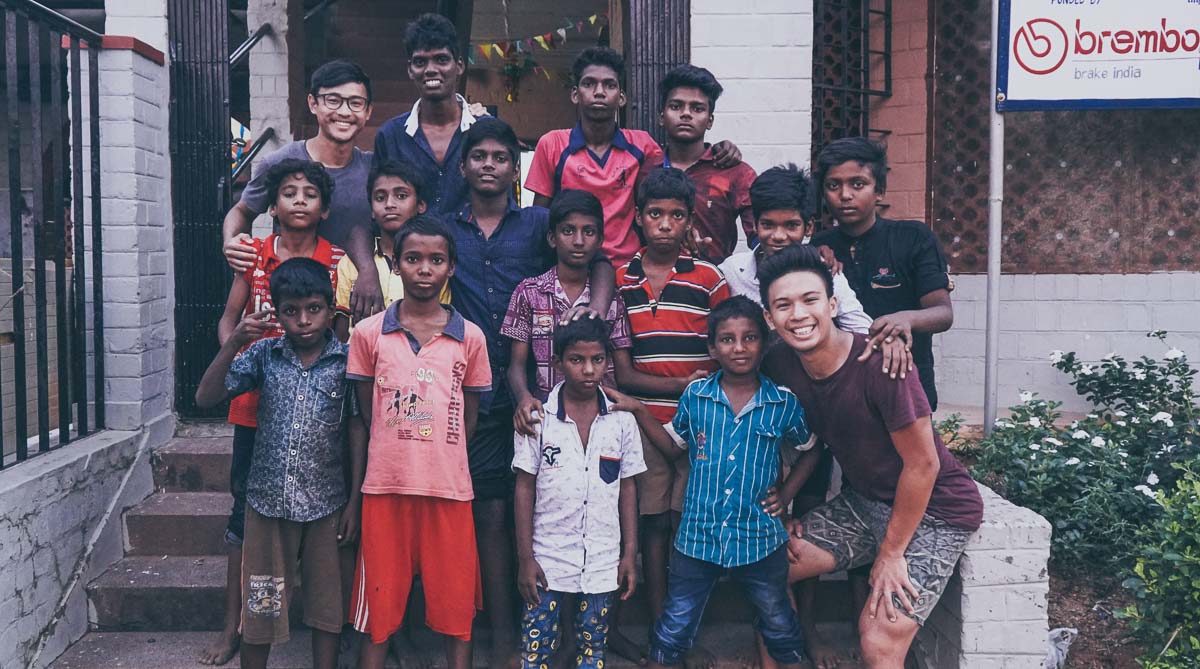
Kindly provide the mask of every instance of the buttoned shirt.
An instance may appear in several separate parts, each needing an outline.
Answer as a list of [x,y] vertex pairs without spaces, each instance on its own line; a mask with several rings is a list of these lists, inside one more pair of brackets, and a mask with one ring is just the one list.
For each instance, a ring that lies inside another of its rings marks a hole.
[[618,589],[617,575],[621,544],[619,504],[620,480],[636,475],[646,470],[639,430],[632,413],[613,410],[604,394],[597,389],[598,413],[590,428],[587,447],[582,444],[577,425],[566,413],[562,400],[563,383],[553,389],[544,409],[546,414],[539,435],[530,437],[517,434],[515,438],[513,468],[536,475],[536,491],[533,521],[533,556],[545,574],[549,589],[562,592],[605,593]]
[[682,521],[675,542],[676,549],[690,557],[726,567],[745,565],[764,559],[787,541],[787,534],[780,519],[769,516],[760,504],[780,475],[780,445],[786,440],[804,451],[812,447],[813,440],[805,421],[804,412],[795,396],[760,374],[760,388],[740,411],[734,412],[720,384],[724,372],[718,372],[710,377],[693,382],[684,390],[672,425],[686,444],[691,470],[686,489]]
[[[559,280],[557,266],[539,276],[523,280],[513,292],[500,334],[511,339],[529,344],[532,365],[535,371],[534,382],[530,387],[531,393],[545,403],[552,388],[565,379],[553,364],[553,332],[560,318],[573,307],[590,305],[590,282],[586,282],[577,299],[572,302],[566,294]],[[623,302],[614,298],[605,317],[611,327],[610,344],[612,350],[629,349],[631,345]],[[613,359],[610,354],[604,380],[605,385],[616,387]]]
[[319,357],[308,367],[304,366],[286,336],[258,340],[235,358],[225,379],[226,390],[232,395],[259,388],[258,426],[247,484],[247,503],[264,516],[299,522],[318,520],[336,511],[346,503],[344,419],[358,413],[345,373],[348,347],[329,332]]
[[421,171],[433,195],[433,200],[427,203],[430,214],[450,214],[458,211],[468,199],[468,186],[459,168],[462,158],[462,143],[463,135],[477,119],[470,113],[467,101],[460,95],[455,95],[462,111],[460,125],[453,135],[441,162],[436,159],[435,154],[419,123],[420,98],[415,102],[411,110],[388,121],[380,128],[375,141],[374,159],[376,163],[388,160],[400,160],[411,163]]
[[[719,266],[733,294],[746,296],[761,306],[760,285],[757,274],[761,251],[761,246],[753,251],[747,251],[732,255]],[[867,333],[872,322],[872,318],[866,314],[854,291],[843,273],[833,274],[833,296],[838,299],[837,324],[841,330],[858,333]]]

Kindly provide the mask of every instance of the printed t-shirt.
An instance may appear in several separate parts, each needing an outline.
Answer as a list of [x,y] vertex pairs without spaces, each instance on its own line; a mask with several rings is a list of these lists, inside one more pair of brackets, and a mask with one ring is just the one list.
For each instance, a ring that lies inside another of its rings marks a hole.
[[[269,283],[271,274],[282,261],[276,253],[278,235],[272,234],[265,238],[255,238],[250,242],[256,254],[255,264],[244,273],[243,277],[251,288],[243,313],[243,317],[272,306]],[[231,398],[228,420],[232,424],[256,428],[259,391],[254,390]],[[316,248],[311,258],[329,268],[331,284],[336,294],[337,288],[337,267],[344,255],[343,250],[318,236]],[[272,326],[262,338],[283,336],[282,327],[272,313],[269,317]]]
[[[905,427],[922,417],[930,417],[931,411],[917,374],[910,373],[905,379],[892,379],[878,371],[882,366],[882,353],[876,350],[865,363],[855,361],[865,348],[867,337],[853,334],[854,340],[850,354],[840,369],[827,378],[818,380],[809,377],[796,353],[783,342],[773,346],[764,359],[761,369],[775,381],[790,388],[805,408],[809,427],[831,450],[851,487],[866,498],[893,505],[903,463],[889,434]],[[926,513],[964,531],[975,531],[981,523],[983,506],[976,484],[962,464],[947,450],[936,430],[930,427],[940,464]]]
[[604,241],[602,249],[615,266],[629,261],[640,247],[640,240],[634,227],[635,203],[635,188],[644,159],[658,159],[662,150],[646,131],[616,128],[611,146],[604,156],[597,156],[588,149],[581,126],[577,123],[574,128],[549,131],[539,140],[524,187],[543,196],[552,197],[562,189],[578,189],[593,193],[602,203],[604,214]]
[[404,494],[468,501],[474,497],[468,466],[464,414],[464,392],[484,392],[490,389],[492,380],[483,333],[450,306],[444,306],[451,318],[442,332],[422,346],[400,323],[398,311],[403,300],[398,300],[385,310],[359,322],[351,335],[346,378],[372,382],[373,392],[367,468],[361,492],[369,494]]

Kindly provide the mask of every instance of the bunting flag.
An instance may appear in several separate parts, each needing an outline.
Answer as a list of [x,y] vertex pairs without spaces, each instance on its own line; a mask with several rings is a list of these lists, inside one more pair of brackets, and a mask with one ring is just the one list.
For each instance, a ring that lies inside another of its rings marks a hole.
[[545,35],[539,35],[534,38],[541,47],[545,50],[551,49]]
[[540,34],[513,40],[502,40],[494,42],[484,42],[473,45],[485,59],[490,60],[493,52],[502,58],[509,58],[510,52],[523,53],[535,50],[535,45],[539,46],[544,50],[552,50],[567,42],[567,33],[571,30],[583,33],[585,23],[594,27],[601,27],[607,22],[607,12],[602,12],[580,19],[563,18],[563,26],[552,31]]

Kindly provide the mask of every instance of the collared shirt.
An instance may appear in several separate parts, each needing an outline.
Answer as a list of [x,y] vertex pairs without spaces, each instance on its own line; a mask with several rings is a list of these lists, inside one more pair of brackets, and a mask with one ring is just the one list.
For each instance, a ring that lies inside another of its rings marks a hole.
[[[277,254],[278,235],[272,234],[264,238],[256,238],[250,241],[257,257],[254,265],[242,274],[250,289],[243,315],[250,315],[272,306],[269,283],[271,274],[282,261]],[[230,423],[250,427],[257,426],[257,413],[258,391],[254,391],[235,396],[231,399],[228,419]],[[344,255],[344,251],[318,235],[317,245],[311,257],[329,268],[331,281],[335,294],[337,289],[337,268]],[[283,336],[282,328],[273,315],[267,316],[273,327],[264,334],[264,338]]]
[[372,382],[373,390],[367,468],[361,492],[372,494],[406,494],[466,501],[475,498],[468,468],[464,413],[464,392],[486,393],[492,382],[483,333],[448,305],[449,321],[443,330],[423,345],[399,322],[400,299],[385,310],[360,322],[351,334],[346,376],[351,380]]
[[524,187],[543,196],[552,197],[563,189],[581,189],[594,194],[602,204],[605,218],[603,252],[617,265],[628,261],[638,250],[640,242],[633,225],[635,209],[634,193],[643,161],[658,158],[662,150],[645,131],[616,128],[611,146],[604,156],[597,156],[588,149],[581,125],[577,123],[574,128],[549,131],[539,140]]
[[467,101],[460,95],[455,95],[462,111],[460,125],[453,135],[441,162],[436,159],[434,151],[419,124],[419,113],[420,98],[415,102],[411,110],[388,121],[380,128],[375,141],[374,158],[377,163],[389,160],[401,160],[411,163],[421,171],[435,198],[428,204],[430,214],[450,214],[458,211],[468,199],[468,186],[459,168],[462,158],[462,136],[477,119],[470,113]]
[[[385,308],[403,297],[403,281],[393,267],[393,259],[382,251],[379,237],[375,237],[374,262],[380,279]],[[353,262],[348,256],[344,256],[337,266],[337,278],[335,300],[335,306],[338,313],[345,317],[350,318],[350,299],[359,274]],[[439,297],[440,302],[447,305],[451,300],[450,283],[446,283]]]
[[545,574],[550,590],[564,592],[603,593],[618,589],[617,575],[621,544],[619,504],[620,480],[646,471],[640,434],[633,414],[612,410],[603,392],[597,391],[598,414],[591,425],[586,449],[582,444],[576,423],[567,415],[561,398],[563,385],[559,384],[553,390],[545,406],[545,416],[540,434],[533,437],[515,435],[513,468],[536,475],[536,491],[533,521],[533,556]]
[[[711,308],[730,296],[729,287],[720,271],[714,265],[681,253],[660,294],[653,295],[642,265],[642,252],[638,252],[631,261],[616,271],[616,285],[627,312],[633,344],[632,351],[633,365],[640,371],[658,376],[685,378],[698,370],[709,371],[717,370],[717,365],[709,356],[707,345],[707,317]],[[660,422],[671,422],[679,397],[669,394],[638,394],[637,398],[645,403]]]
[[804,412],[795,396],[760,374],[760,388],[741,410],[735,413],[719,383],[724,373],[719,372],[707,378],[695,381],[685,389],[672,425],[686,443],[691,470],[686,489],[682,521],[675,541],[676,549],[690,557],[726,567],[745,565],[764,559],[787,541],[787,534],[780,520],[767,515],[760,504],[780,475],[780,445],[785,439],[801,450],[811,448],[814,441],[806,425]]
[[[712,242],[706,245],[700,254],[703,259],[718,265],[731,255],[736,247],[738,236],[737,224],[739,217],[748,243],[755,238],[755,221],[749,195],[750,186],[757,176],[753,168],[743,161],[729,167],[720,168],[714,163],[712,145],[707,145],[705,151],[698,160],[685,170],[696,187],[695,207],[692,222],[701,237],[712,237]],[[669,158],[664,151],[660,156],[645,159],[643,174],[660,167],[673,167]]]
[[487,238],[476,222],[469,202],[454,216],[447,218],[447,226],[455,239],[458,258],[450,283],[453,305],[466,319],[478,325],[486,337],[488,355],[491,365],[495,391],[481,396],[480,411],[487,414],[494,404],[505,410],[512,405],[511,395],[504,380],[511,354],[511,344],[500,332],[513,292],[523,279],[541,274],[556,263],[556,257],[545,240],[549,225],[547,209],[540,207],[521,208],[510,195],[506,212],[497,228]]
[[358,413],[345,373],[348,346],[335,338],[330,330],[320,356],[308,367],[304,366],[286,337],[259,339],[235,358],[225,379],[226,390],[233,395],[261,388],[261,398],[258,404],[258,426],[247,486],[247,502],[262,515],[299,522],[315,521],[336,511],[347,502],[344,466],[346,449],[343,439],[343,420]]
[[[719,266],[734,295],[745,295],[761,306],[760,283],[757,276],[759,260],[761,253],[761,246],[754,250],[734,254]],[[866,334],[873,320],[864,311],[854,291],[850,286],[843,273],[833,275],[833,295],[838,301],[837,324],[842,330]]]
[[[535,368],[535,383],[530,385],[530,392],[542,402],[547,401],[552,388],[564,380],[553,364],[553,332],[560,318],[574,306],[586,306],[591,302],[590,282],[586,282],[578,298],[571,303],[560,282],[556,266],[540,276],[523,280],[513,293],[500,333],[505,337],[529,344],[532,364]],[[623,302],[614,299],[605,318],[611,326],[610,341],[613,350],[630,348],[632,344],[628,330]],[[610,354],[604,384],[616,387],[613,359]]]

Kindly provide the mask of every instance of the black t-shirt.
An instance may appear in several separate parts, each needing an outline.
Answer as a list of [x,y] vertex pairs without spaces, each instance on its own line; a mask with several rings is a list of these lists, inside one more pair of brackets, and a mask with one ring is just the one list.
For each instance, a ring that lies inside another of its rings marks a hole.
[[[920,309],[920,298],[933,291],[950,287],[946,260],[939,243],[930,228],[917,221],[897,221],[879,217],[869,231],[860,237],[851,237],[837,227],[816,234],[811,241],[814,246],[829,246],[843,266],[843,272],[867,314],[874,318],[901,311]],[[932,335],[927,333],[913,333],[913,355],[915,364],[920,368],[923,380],[927,377],[931,387],[933,375]]]

